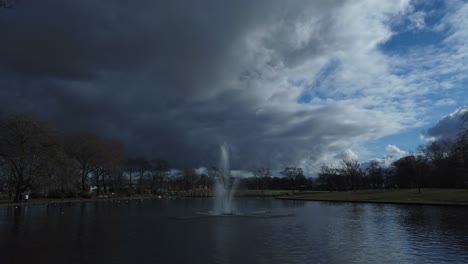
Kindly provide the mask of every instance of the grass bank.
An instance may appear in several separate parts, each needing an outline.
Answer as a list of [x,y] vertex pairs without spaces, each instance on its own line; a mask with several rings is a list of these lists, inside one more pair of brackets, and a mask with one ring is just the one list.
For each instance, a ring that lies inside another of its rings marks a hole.
[[96,198],[98,197],[92,198],[66,198],[62,199],[54,198],[41,198],[29,199],[27,203],[21,202],[23,203],[16,203],[9,200],[0,200],[0,206],[10,206],[29,205],[52,204],[76,203],[83,202],[105,201],[122,200],[134,200],[153,199],[157,199],[159,196],[140,195],[142,196],[118,196],[114,197]]
[[409,204],[440,205],[447,205],[468,206],[468,190],[464,189],[422,189],[420,194],[417,189],[405,189],[403,190],[369,190],[350,192],[334,192],[322,191],[308,192],[304,194],[298,193],[293,195],[281,196],[277,197],[278,199],[297,200],[323,201],[338,202],[355,202],[378,203]]
[[248,197],[271,197],[282,196],[291,195],[293,191],[289,190],[237,190],[235,194],[235,196]]
[[[35,198],[31,199],[26,203],[15,203],[10,200],[0,199],[0,206],[14,206],[23,205],[46,204],[58,204],[69,203],[88,202],[101,201],[124,200],[153,199],[159,199],[158,195],[136,195],[132,196],[120,196],[99,198],[95,197],[91,198],[62,198],[64,199],[56,198]],[[274,197],[283,195],[283,196],[292,194],[292,191],[288,190],[239,190],[235,192],[235,196],[240,197]],[[175,198],[188,198],[207,197],[211,196],[206,196],[190,195],[183,192],[179,192],[171,195],[170,197]]]

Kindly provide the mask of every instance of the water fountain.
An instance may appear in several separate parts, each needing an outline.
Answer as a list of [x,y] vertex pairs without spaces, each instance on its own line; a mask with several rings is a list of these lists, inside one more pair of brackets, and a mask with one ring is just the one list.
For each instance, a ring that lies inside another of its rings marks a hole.
[[[236,178],[232,177],[229,164],[229,151],[227,143],[220,144],[220,154],[219,167],[216,174],[215,181],[215,185],[214,210],[207,212],[198,212],[195,214],[199,216],[218,217],[232,216],[239,217],[250,217],[265,218],[286,217],[294,215],[289,213],[284,214],[278,213],[273,214],[273,213],[265,211],[245,212],[238,212],[234,211],[233,204],[234,196],[238,182]],[[192,216],[178,217],[180,219],[189,219],[194,217]]]
[[229,215],[233,215],[233,210],[232,205],[234,194],[236,188],[237,182],[235,178],[231,177],[230,171],[228,145],[224,143],[220,145],[220,158],[219,165],[218,174],[215,180],[215,213],[220,214]]

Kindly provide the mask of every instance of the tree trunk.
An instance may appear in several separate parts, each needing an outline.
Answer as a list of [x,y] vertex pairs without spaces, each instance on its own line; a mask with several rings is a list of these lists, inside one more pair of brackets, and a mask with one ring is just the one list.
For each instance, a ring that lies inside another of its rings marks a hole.
[[81,185],[82,193],[85,193],[86,191],[86,182],[87,170],[86,166],[83,166],[83,169],[81,177]]
[[11,175],[9,175],[8,180],[8,195],[10,201],[12,197],[12,184]]
[[129,186],[131,189],[133,185],[132,180],[132,171],[129,171]]
[[21,192],[18,188],[15,193],[15,195],[14,202],[17,203],[21,202]]
[[103,191],[105,195],[107,193],[107,189],[105,177],[103,174],[102,179],[102,181]]
[[23,198],[22,196],[23,192],[27,189],[21,186],[23,185],[18,184],[16,189],[15,191],[15,195],[14,202],[18,203],[21,202],[22,202]]

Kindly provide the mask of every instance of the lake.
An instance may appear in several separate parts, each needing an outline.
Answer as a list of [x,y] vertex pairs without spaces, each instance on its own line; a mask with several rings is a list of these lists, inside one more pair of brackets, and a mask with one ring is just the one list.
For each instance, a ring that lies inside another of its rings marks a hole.
[[104,201],[80,203],[47,205],[32,205],[17,207],[0,207],[0,263],[228,263],[468,263],[468,208],[429,206],[338,203],[276,200],[271,198],[238,198],[235,202],[236,211],[244,214],[235,216],[209,216],[202,214],[212,210],[213,199],[173,199]]

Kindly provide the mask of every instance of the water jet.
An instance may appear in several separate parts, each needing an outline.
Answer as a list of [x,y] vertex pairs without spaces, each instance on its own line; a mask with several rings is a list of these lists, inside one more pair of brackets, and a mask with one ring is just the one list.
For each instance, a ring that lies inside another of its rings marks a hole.
[[231,176],[230,169],[229,157],[229,153],[228,144],[224,143],[220,145],[220,156],[218,172],[215,178],[215,205],[214,212],[218,214],[228,215],[232,215],[233,211],[232,204],[236,187],[237,187],[237,180]]

